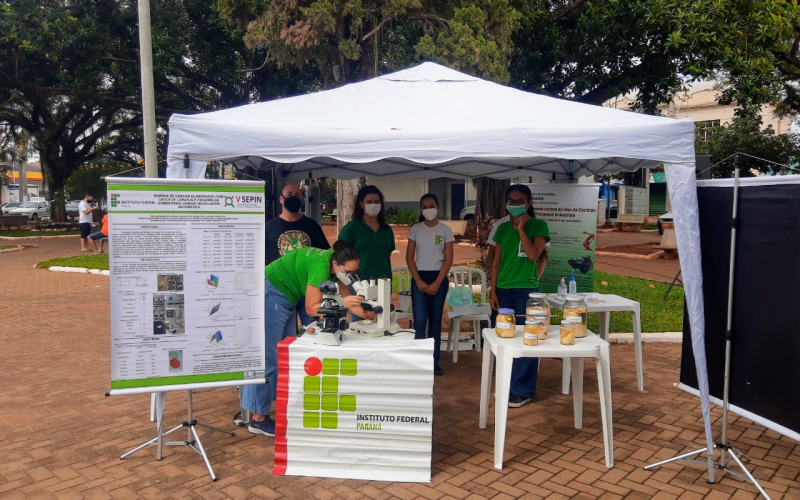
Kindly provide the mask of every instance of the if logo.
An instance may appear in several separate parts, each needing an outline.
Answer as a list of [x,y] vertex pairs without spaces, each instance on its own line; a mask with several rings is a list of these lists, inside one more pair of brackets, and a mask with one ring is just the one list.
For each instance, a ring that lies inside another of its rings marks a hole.
[[311,357],[306,360],[304,367],[307,376],[304,377],[303,418],[303,428],[337,429],[338,425],[338,412],[356,412],[356,395],[339,395],[339,376],[350,377],[357,375],[357,359],[345,359],[325,358],[321,361],[315,357]]
[[119,194],[113,193],[112,192],[110,201],[111,203],[111,208],[116,207],[118,206],[119,198]]
[[443,236],[439,235],[438,235],[436,236],[435,237],[435,244],[439,245],[443,243]]

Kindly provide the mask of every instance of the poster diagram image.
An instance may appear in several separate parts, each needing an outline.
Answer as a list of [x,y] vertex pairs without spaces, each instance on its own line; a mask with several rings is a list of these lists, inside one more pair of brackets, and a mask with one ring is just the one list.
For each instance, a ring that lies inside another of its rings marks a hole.
[[220,312],[222,306],[222,302],[213,302],[210,304],[209,311],[209,316],[214,317],[218,317],[222,315]]
[[251,291],[258,291],[260,288],[260,280],[263,279],[261,273],[255,272],[236,272],[235,286],[236,290]]
[[183,274],[159,274],[157,280],[157,287],[158,291],[184,291],[183,278]]
[[571,268],[579,271],[583,274],[587,273],[593,269],[593,261],[591,255],[586,255],[578,259],[569,259],[568,262]]
[[169,350],[169,372],[179,372],[183,371],[183,350]]
[[255,345],[256,343],[252,333],[252,327],[236,327],[234,330],[234,344],[238,346],[244,346]]
[[154,334],[159,335],[167,334],[176,335],[185,333],[184,302],[184,298],[183,294],[153,294],[153,312]]
[[234,316],[241,318],[249,318],[252,313],[252,307],[251,309],[252,299],[248,298],[234,300]]
[[213,345],[219,345],[223,340],[223,336],[222,331],[218,330],[210,336],[209,343]]
[[206,279],[206,284],[208,289],[212,290],[216,290],[219,286],[219,280],[220,282],[219,276],[218,276],[214,274],[210,274]]

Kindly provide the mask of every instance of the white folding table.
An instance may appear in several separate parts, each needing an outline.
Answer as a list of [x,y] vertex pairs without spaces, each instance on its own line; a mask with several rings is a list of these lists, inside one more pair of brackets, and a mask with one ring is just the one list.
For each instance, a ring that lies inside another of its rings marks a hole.
[[[640,391],[644,390],[643,379],[641,322],[640,303],[614,294],[593,294],[578,294],[583,297],[596,297],[604,301],[595,303],[587,303],[587,309],[589,313],[599,313],[600,337],[607,341],[610,327],[610,312],[616,312],[620,311],[632,313],[632,319],[637,377],[637,386]],[[548,294],[547,299],[551,306],[563,311],[564,300],[560,299],[554,294]],[[562,392],[568,395],[570,378],[568,375],[569,365],[565,363]]]
[[481,331],[484,339],[479,422],[479,427],[484,430],[487,425],[488,410],[494,358],[497,362],[495,397],[495,430],[494,465],[496,469],[502,469],[510,387],[513,359],[525,357],[570,359],[573,388],[573,404],[575,428],[582,428],[583,396],[583,358],[595,358],[597,362],[597,370],[603,431],[606,467],[613,468],[613,427],[611,394],[610,351],[608,343],[592,332],[588,332],[586,337],[577,339],[575,345],[568,346],[560,344],[559,327],[551,326],[547,339],[539,341],[539,346],[524,346],[522,336],[523,326],[517,326],[514,338],[498,338],[494,329],[488,328]]

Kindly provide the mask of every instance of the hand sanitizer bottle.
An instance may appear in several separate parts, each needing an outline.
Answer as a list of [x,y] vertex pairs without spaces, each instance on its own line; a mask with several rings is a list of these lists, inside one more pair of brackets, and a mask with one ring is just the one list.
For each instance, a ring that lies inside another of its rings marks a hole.
[[574,269],[573,269],[571,277],[569,284],[569,295],[573,295],[577,294],[577,284],[574,275]]
[[563,278],[562,276],[560,283],[558,287],[557,295],[559,299],[565,300],[567,295],[567,287],[564,276]]

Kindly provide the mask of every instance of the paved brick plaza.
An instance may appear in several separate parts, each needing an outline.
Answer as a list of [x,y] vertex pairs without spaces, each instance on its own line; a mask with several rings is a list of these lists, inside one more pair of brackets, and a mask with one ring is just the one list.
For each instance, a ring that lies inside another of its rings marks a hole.
[[[585,377],[584,429],[573,428],[571,396],[560,395],[560,361],[544,360],[535,404],[509,412],[505,470],[499,472],[492,467],[493,409],[486,430],[477,429],[480,355],[463,352],[456,366],[444,357],[445,376],[436,378],[434,405],[433,483],[413,484],[272,476],[272,440],[237,429],[235,438],[215,434],[203,441],[220,480],[212,484],[200,457],[188,448],[167,448],[163,462],[156,462],[153,448],[120,462],[119,455],[153,436],[154,426],[148,419],[148,396],[103,397],[109,386],[108,277],[32,270],[34,263],[57,256],[75,255],[80,247],[76,238],[24,241],[41,247],[0,255],[3,273],[2,312],[2,349],[3,383],[0,392],[0,499],[104,499],[111,498],[216,499],[291,498],[402,499],[615,498],[756,498],[755,488],[723,473],[717,485],[707,486],[703,469],[694,465],[671,464],[647,473],[641,466],[702,446],[699,400],[671,387],[678,379],[680,345],[645,344],[645,392],[636,392],[633,346],[616,344],[611,348],[615,442],[615,469],[605,469],[595,371],[588,361]],[[751,469],[773,498],[800,499],[800,444],[733,414],[729,438],[749,455]],[[229,427],[238,402],[236,389],[200,390],[195,395],[195,415],[204,423]],[[182,421],[186,396],[177,392],[168,396],[165,414],[167,429]]]

